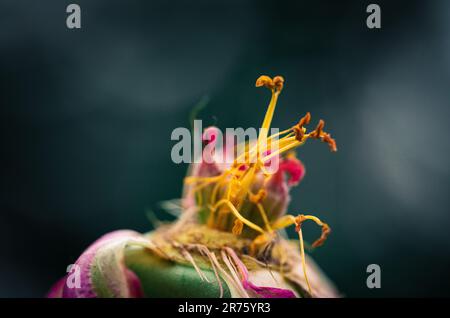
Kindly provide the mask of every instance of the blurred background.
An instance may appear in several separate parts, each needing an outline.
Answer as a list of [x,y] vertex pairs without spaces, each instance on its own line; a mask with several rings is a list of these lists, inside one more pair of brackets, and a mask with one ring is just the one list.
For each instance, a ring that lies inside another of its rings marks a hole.
[[[179,197],[187,166],[171,163],[171,131],[177,127],[189,127],[189,113],[201,101],[209,101],[199,115],[206,124],[215,124],[222,128],[259,126],[270,95],[267,91],[253,88],[255,80],[260,74],[284,75],[286,83],[273,124],[281,128],[293,125],[308,110],[314,119],[325,118],[329,130],[338,142],[338,153],[332,154],[324,144],[311,143],[297,152],[307,169],[305,180],[292,191],[291,213],[312,212],[329,223],[334,230],[328,242],[312,255],[346,297],[408,297],[450,296],[449,136],[450,98],[450,1],[373,1],[381,6],[382,29],[372,31],[366,27],[368,1],[154,1],[73,1],[81,6],[81,30],[66,29],[66,1],[0,0],[0,127],[1,131],[0,194],[0,297],[43,297],[53,282],[65,274],[65,270],[91,242],[108,231],[124,228],[145,232],[152,228],[145,212],[152,209],[162,218],[168,217],[158,209],[158,202]],[[366,288],[366,267],[373,263],[381,265],[381,289]],[[304,233],[312,240],[318,233],[312,225]]]

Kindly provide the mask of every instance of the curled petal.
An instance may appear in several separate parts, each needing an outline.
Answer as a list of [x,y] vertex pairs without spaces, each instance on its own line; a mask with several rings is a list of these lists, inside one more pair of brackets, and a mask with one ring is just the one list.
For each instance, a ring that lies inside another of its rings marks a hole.
[[298,184],[303,178],[305,174],[305,169],[301,161],[294,157],[287,157],[280,162],[279,170],[274,177],[276,182],[283,182],[286,174],[288,175],[287,182],[289,186],[294,186]]
[[253,291],[258,297],[265,298],[296,298],[295,294],[290,290],[286,289],[277,288],[273,287],[269,287],[257,286],[248,281],[243,283],[245,289]]
[[288,289],[285,289],[267,286],[257,286],[249,280],[249,275],[248,271],[246,267],[236,254],[233,249],[229,248],[224,248],[227,252],[232,258],[241,276],[242,284],[245,290],[257,297],[264,298],[296,298],[294,292]]
[[142,296],[142,290],[139,280],[136,275],[125,267],[124,262],[124,251],[127,246],[133,244],[143,246],[148,246],[150,242],[137,232],[126,230],[120,230],[105,235],[92,244],[78,259],[72,267],[73,270],[65,277],[54,285],[50,291],[47,297],[80,298],[111,297],[138,297]]
[[[286,212],[290,199],[289,191],[291,187],[297,185],[303,178],[305,174],[305,169],[302,163],[294,157],[289,156],[286,158],[280,159],[278,169],[270,178],[266,184],[264,184],[264,189],[266,194],[262,201],[263,206],[268,215],[269,220],[275,220]],[[255,191],[261,186],[260,183],[255,183]]]

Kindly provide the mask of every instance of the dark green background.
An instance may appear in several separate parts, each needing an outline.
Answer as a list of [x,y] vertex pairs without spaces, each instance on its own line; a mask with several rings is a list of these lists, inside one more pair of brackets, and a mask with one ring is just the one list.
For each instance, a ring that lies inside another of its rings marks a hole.
[[[170,158],[172,129],[188,125],[189,111],[204,97],[209,96],[208,108],[200,113],[206,123],[226,127],[254,127],[260,124],[269,97],[266,91],[254,88],[254,81],[260,74],[283,75],[287,81],[274,121],[276,127],[288,127],[307,111],[311,111],[314,119],[324,118],[339,147],[338,153],[332,155],[324,145],[312,143],[298,151],[308,170],[304,182],[292,191],[291,213],[307,212],[315,214],[330,223],[333,232],[327,244],[312,255],[345,294],[354,297],[405,296],[450,296],[449,136],[450,58],[450,3],[446,1],[376,1],[382,8],[382,30],[369,30],[365,25],[367,1],[76,1],[82,8],[82,30],[68,30],[65,25],[67,1],[10,1],[0,0],[0,105],[1,109],[0,216],[0,296],[43,296],[52,282],[59,278],[89,243],[104,233],[121,228],[146,231],[152,228],[144,212],[151,208],[164,217],[157,207],[157,202],[179,196],[186,165],[174,165]],[[370,291],[365,284],[367,264],[378,263],[382,270],[382,289]],[[319,233],[311,225],[305,232],[310,240]]]

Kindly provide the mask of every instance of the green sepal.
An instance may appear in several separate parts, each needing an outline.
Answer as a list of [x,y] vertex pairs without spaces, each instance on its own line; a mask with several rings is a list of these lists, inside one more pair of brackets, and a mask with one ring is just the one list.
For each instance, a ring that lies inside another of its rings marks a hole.
[[[140,280],[145,297],[156,298],[216,298],[220,296],[220,288],[213,270],[201,269],[210,282],[201,280],[195,269],[191,266],[185,265],[162,259],[147,249],[139,247],[128,248],[125,252],[125,260],[126,266],[136,274]],[[231,298],[231,292],[224,280],[220,278],[223,290],[223,298]]]

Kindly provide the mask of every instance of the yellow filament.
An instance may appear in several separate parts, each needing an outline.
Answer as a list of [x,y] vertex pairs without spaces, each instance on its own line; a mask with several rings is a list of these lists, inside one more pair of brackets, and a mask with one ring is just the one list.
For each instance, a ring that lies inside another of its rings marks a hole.
[[265,233],[265,232],[262,228],[245,218],[240,214],[236,208],[230,201],[226,199],[221,199],[214,207],[216,210],[219,206],[224,205],[228,206],[229,208],[236,218],[243,222],[244,224],[253,229],[261,233]]
[[285,215],[273,223],[272,226],[274,230],[278,230],[289,226],[294,224],[297,226],[300,245],[300,249],[303,271],[310,295],[312,292],[311,287],[308,278],[306,268],[306,259],[304,249],[304,244],[301,226],[301,223],[305,220],[312,220],[318,225],[323,227],[325,225],[320,219],[315,216],[311,215],[301,215],[301,221],[297,221],[295,217],[291,215]]
[[[223,183],[227,181],[224,177],[222,180],[218,181],[214,187],[212,192],[211,197],[210,203],[213,204],[216,200],[218,190],[219,192],[220,187]],[[225,178],[225,175],[224,176]]]
[[273,116],[276,106],[278,98],[280,91],[276,91],[272,88],[272,96],[262,124],[261,128],[261,133],[258,138],[258,144],[260,144],[263,140],[267,138],[268,131],[272,121]]
[[203,197],[202,192],[198,191],[196,192],[194,193],[196,193],[198,205],[201,206],[203,205]]
[[261,203],[258,203],[257,206],[258,209],[264,222],[265,226],[267,230],[267,231],[272,232],[272,229],[266,213]]
[[285,228],[294,224],[295,224],[295,217],[291,215],[284,215],[275,221],[272,225],[273,230],[277,230]]
[[185,177],[184,181],[186,184],[190,184],[198,182],[206,182],[210,183],[216,181],[222,177],[222,175],[217,175],[219,176],[207,177],[191,176]]
[[248,193],[248,191],[253,183],[257,167],[257,165],[253,165],[248,169],[247,170],[245,174],[241,179],[240,184],[240,189],[237,193],[235,200],[239,203],[238,207],[240,208],[240,206],[244,200]]
[[[251,147],[248,151],[248,153],[245,153],[241,154],[236,158],[235,163],[241,163],[243,159],[243,157],[248,156],[249,156],[249,163],[257,153],[258,145],[257,143]],[[268,143],[270,144],[274,138],[284,134],[289,134],[279,139],[278,142],[284,139],[284,138],[291,137],[293,133],[292,128],[290,128],[285,130],[269,136],[267,139]]]
[[[266,213],[262,204],[261,203],[256,201],[255,203],[262,218],[266,228],[268,232],[273,232],[272,227],[271,229],[270,221],[269,221]],[[254,194],[249,190],[248,192],[250,197],[254,196],[258,196],[258,194]],[[251,199],[250,199],[251,201],[253,200]]]
[[303,271],[306,283],[307,283],[308,289],[310,294],[312,295],[312,291],[308,278],[306,268],[306,261],[304,249],[304,245],[302,231],[300,227],[298,233],[300,244],[301,259],[302,263]]

